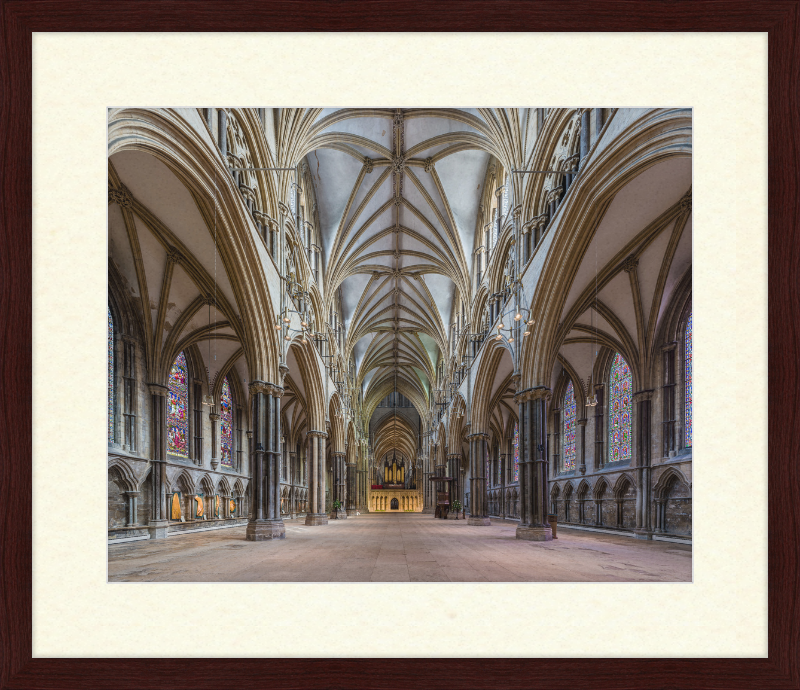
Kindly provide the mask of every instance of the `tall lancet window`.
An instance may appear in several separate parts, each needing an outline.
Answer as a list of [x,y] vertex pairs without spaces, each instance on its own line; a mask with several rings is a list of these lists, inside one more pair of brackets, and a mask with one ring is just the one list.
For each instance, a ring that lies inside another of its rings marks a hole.
[[168,415],[167,419],[168,431],[168,452],[188,459],[188,369],[185,356],[182,351],[176,359],[169,373],[168,386]]
[[564,411],[563,420],[563,430],[564,436],[563,449],[563,467],[564,471],[570,471],[575,469],[576,453],[576,403],[572,381],[570,380],[565,394],[563,406]]
[[692,316],[690,312],[686,325],[685,336],[684,372],[685,386],[685,447],[692,448],[692,432],[693,428],[692,423]]
[[632,383],[632,375],[628,364],[618,352],[612,364],[609,385],[609,462],[631,460]]
[[112,315],[109,307],[108,312],[108,441],[114,442],[114,425],[115,421],[114,406],[114,395],[115,391],[114,380],[114,331]]
[[220,399],[220,433],[221,455],[221,465],[228,467],[233,467],[233,400],[228,377],[226,376],[223,381]]

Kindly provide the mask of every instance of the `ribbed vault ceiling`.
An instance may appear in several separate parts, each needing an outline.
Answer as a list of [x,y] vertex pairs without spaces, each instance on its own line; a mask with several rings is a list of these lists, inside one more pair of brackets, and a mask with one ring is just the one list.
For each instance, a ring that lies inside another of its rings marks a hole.
[[396,387],[414,401],[427,401],[440,352],[445,350],[455,289],[469,295],[469,274],[480,199],[490,157],[494,151],[485,121],[477,110],[391,109],[339,109],[321,110],[309,134],[306,159],[315,187],[326,271],[327,295],[341,287],[343,315],[347,329],[346,355],[353,353],[367,408],[372,398],[380,399]]

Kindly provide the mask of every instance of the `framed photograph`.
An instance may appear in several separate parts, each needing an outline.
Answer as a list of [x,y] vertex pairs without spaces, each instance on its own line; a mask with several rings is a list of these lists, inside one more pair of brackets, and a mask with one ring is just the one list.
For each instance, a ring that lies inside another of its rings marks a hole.
[[[4,408],[10,433],[4,435],[3,661],[0,687],[156,687],[179,684],[297,687],[426,687],[445,682],[465,687],[800,687],[796,666],[797,472],[793,458],[797,236],[791,184],[797,174],[797,3],[591,4],[559,7],[353,4],[251,5],[126,6],[124,13],[64,1],[53,8],[4,2],[3,252],[4,256]],[[196,620],[176,620],[166,635],[143,623],[167,608],[203,609],[216,633],[198,636]]]

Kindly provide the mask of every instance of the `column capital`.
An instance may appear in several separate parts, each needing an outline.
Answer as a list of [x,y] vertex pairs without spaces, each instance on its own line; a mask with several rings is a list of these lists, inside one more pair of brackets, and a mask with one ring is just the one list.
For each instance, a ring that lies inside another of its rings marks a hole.
[[147,383],[148,389],[151,394],[166,397],[168,393],[168,387],[160,384],[154,383]]
[[655,393],[654,389],[649,389],[636,392],[633,395],[633,402],[640,402],[646,400],[651,400],[654,393]]
[[306,437],[328,438],[328,433],[325,431],[315,430],[311,430],[306,433]]
[[251,394],[262,393],[276,397],[281,397],[284,391],[283,387],[279,386],[275,384],[258,380],[250,381],[249,388]]
[[549,401],[552,395],[551,389],[545,386],[535,386],[521,391],[514,396],[514,400],[516,404],[533,400],[542,399]]
[[217,421],[220,419],[220,415],[216,413],[210,413],[209,415],[209,419],[213,421]]
[[579,426],[586,426],[588,420],[585,418],[577,420],[576,419],[576,424]]
[[466,437],[467,439],[468,440],[476,438],[479,439],[487,439],[489,438],[489,434],[485,432],[474,432]]

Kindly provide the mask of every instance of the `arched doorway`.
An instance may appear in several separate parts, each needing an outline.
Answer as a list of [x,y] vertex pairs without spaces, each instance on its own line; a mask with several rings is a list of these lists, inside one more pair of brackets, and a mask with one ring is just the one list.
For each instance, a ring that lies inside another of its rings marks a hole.
[[391,501],[391,509],[394,510],[399,510],[399,502],[397,498],[393,498]]

